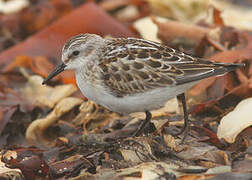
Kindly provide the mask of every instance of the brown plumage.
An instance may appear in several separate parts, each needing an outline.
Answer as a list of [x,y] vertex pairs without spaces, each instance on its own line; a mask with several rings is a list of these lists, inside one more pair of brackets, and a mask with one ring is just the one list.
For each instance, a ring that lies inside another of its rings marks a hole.
[[123,38],[105,39],[97,35],[91,34],[81,34],[70,39],[63,48],[62,53],[62,63],[42,82],[45,83],[52,78],[64,70],[69,69],[75,70],[78,87],[87,98],[113,111],[121,113],[146,112],[146,118],[142,125],[137,130],[133,135],[140,135],[146,124],[150,121],[151,117],[150,111],[161,107],[170,99],[176,96],[181,101],[183,105],[185,125],[182,131],[186,130],[182,143],[188,133],[189,123],[185,100],[184,92],[195,84],[199,80],[212,76],[224,74],[244,65],[242,64],[217,63],[204,60],[199,58],[195,58],[173,49],[157,43],[141,39],[131,38]]
[[102,75],[105,85],[109,87],[114,94],[118,97],[122,97],[126,95],[131,95],[152,90],[156,88],[171,86],[173,86],[203,79],[212,76],[223,74],[236,68],[238,65],[218,63],[208,61],[192,57],[176,50],[165,46],[158,43],[140,39],[130,38],[126,39],[122,38],[116,39],[109,39],[103,51],[103,55],[100,59],[99,67],[101,68]]

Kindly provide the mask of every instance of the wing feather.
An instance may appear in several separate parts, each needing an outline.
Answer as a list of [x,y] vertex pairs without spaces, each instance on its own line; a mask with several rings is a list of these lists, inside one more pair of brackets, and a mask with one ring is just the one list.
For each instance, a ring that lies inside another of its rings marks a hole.
[[109,90],[117,96],[122,97],[126,95],[131,95],[151,90],[162,87],[173,86],[203,79],[215,75],[221,74],[227,72],[223,65],[192,57],[176,50],[162,45],[158,43],[140,39],[130,38],[126,39],[121,38],[117,39],[112,39],[107,41],[107,45],[104,51],[104,55],[99,65],[100,66],[105,85],[109,88]]

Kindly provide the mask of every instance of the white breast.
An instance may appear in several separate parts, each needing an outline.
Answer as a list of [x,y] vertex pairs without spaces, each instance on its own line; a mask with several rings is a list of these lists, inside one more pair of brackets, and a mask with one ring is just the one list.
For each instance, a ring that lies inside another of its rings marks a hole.
[[99,85],[95,85],[89,82],[85,81],[80,77],[76,76],[77,83],[81,91],[88,99],[93,101],[107,108],[112,111],[120,113],[145,112],[144,111],[157,109],[161,107],[170,99],[184,92],[195,84],[196,82],[186,84],[177,86],[170,87],[160,88],[150,91],[132,96],[116,97],[109,93],[108,92],[105,87]]

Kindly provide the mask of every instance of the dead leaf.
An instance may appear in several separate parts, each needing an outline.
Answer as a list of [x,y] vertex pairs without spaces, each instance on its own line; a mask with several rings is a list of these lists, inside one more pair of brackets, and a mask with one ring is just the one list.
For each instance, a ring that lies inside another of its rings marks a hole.
[[14,150],[5,152],[2,157],[2,161],[4,161],[9,167],[18,168],[22,171],[22,173],[25,177],[25,179],[29,179],[46,178],[47,175],[48,177],[49,172],[49,168],[46,162],[42,159],[40,155],[42,151],[38,149],[34,148],[21,148]]
[[217,135],[219,139],[223,138],[224,139],[229,143],[234,143],[236,138],[241,131],[252,125],[252,118],[251,120],[252,115],[251,111],[252,107],[252,98],[249,98],[242,101],[236,106],[234,110],[223,117],[218,128]]
[[45,143],[46,141],[46,139],[44,135],[45,130],[52,124],[56,122],[60,116],[61,116],[69,111],[74,107],[81,104],[82,102],[82,100],[78,98],[69,97],[61,100],[55,107],[52,112],[51,112],[45,117],[41,119],[38,119],[32,122],[29,126],[26,131],[26,139],[31,142],[36,143],[40,142],[41,143]]
[[[136,36],[131,32],[123,25],[119,23],[96,5],[93,3],[85,3],[78,8],[73,11],[69,14],[61,18],[39,32],[30,37],[23,42],[15,46],[8,49],[0,54],[0,63],[1,67],[4,67],[11,63],[13,59],[17,56],[21,55],[34,56],[43,56],[55,58],[60,60],[60,55],[61,49],[66,40],[67,40],[74,35],[87,32],[92,33],[103,35],[112,35],[116,37],[127,36]],[[76,21],[77,18],[80,21]]]
[[179,22],[175,21],[171,21],[165,22],[164,23],[160,22],[155,18],[153,16],[152,20],[158,27],[158,36],[163,42],[168,43],[172,42],[174,40],[179,38],[183,38],[188,39],[194,42],[200,42],[200,40],[210,32],[210,29],[208,28],[202,27],[195,25],[186,24]]
[[[0,161],[0,178],[2,179],[6,179],[6,178],[11,176],[12,178],[16,178],[21,180],[25,180],[26,179],[22,176],[24,175],[22,174],[20,169],[16,168],[12,168],[6,167],[6,164],[2,161]],[[3,158],[1,157],[0,157],[1,159]]]
[[67,14],[72,11],[73,8],[72,3],[70,0],[61,0],[43,1],[39,0],[31,6],[28,6],[30,7],[24,9],[20,14],[21,18],[20,18],[24,33],[31,34],[40,30],[47,26],[55,19]]
[[33,75],[35,76],[29,76],[24,69],[22,70],[21,68],[23,74],[28,80],[28,81],[24,87],[24,88],[19,89],[23,97],[31,104],[35,106],[39,106],[43,105],[47,106],[51,108],[57,103],[64,98],[69,96],[76,91],[77,91],[77,87],[76,86],[71,84],[65,85],[59,85],[53,88],[49,86],[45,85],[42,85],[43,79],[41,76]]
[[209,78],[202,80],[194,86],[193,86],[192,90],[191,88],[189,92],[191,94],[189,95],[195,96],[199,96],[200,93],[205,92],[206,92],[206,89],[210,86],[216,81],[216,77],[212,77],[210,78]]
[[213,8],[213,14],[214,12],[213,17],[213,21],[214,25],[220,26],[224,26],[224,22],[221,16],[221,11],[216,8]]
[[50,164],[50,169],[52,177],[57,179],[59,177],[66,176],[66,177],[71,175],[69,174],[74,174],[76,170],[78,172],[80,167],[84,168],[88,168],[94,166],[91,162],[82,155],[75,155],[73,156],[72,156],[63,160],[55,162]]

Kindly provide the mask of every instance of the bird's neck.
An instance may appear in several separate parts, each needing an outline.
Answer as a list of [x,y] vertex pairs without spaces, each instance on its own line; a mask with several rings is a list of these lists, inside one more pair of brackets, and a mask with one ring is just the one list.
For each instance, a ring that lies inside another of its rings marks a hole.
[[96,61],[86,61],[84,65],[79,68],[78,67],[75,71],[76,73],[76,77],[79,76],[79,78],[80,78],[86,81],[93,81],[97,79],[98,79],[98,72],[97,68],[98,66],[96,65]]

